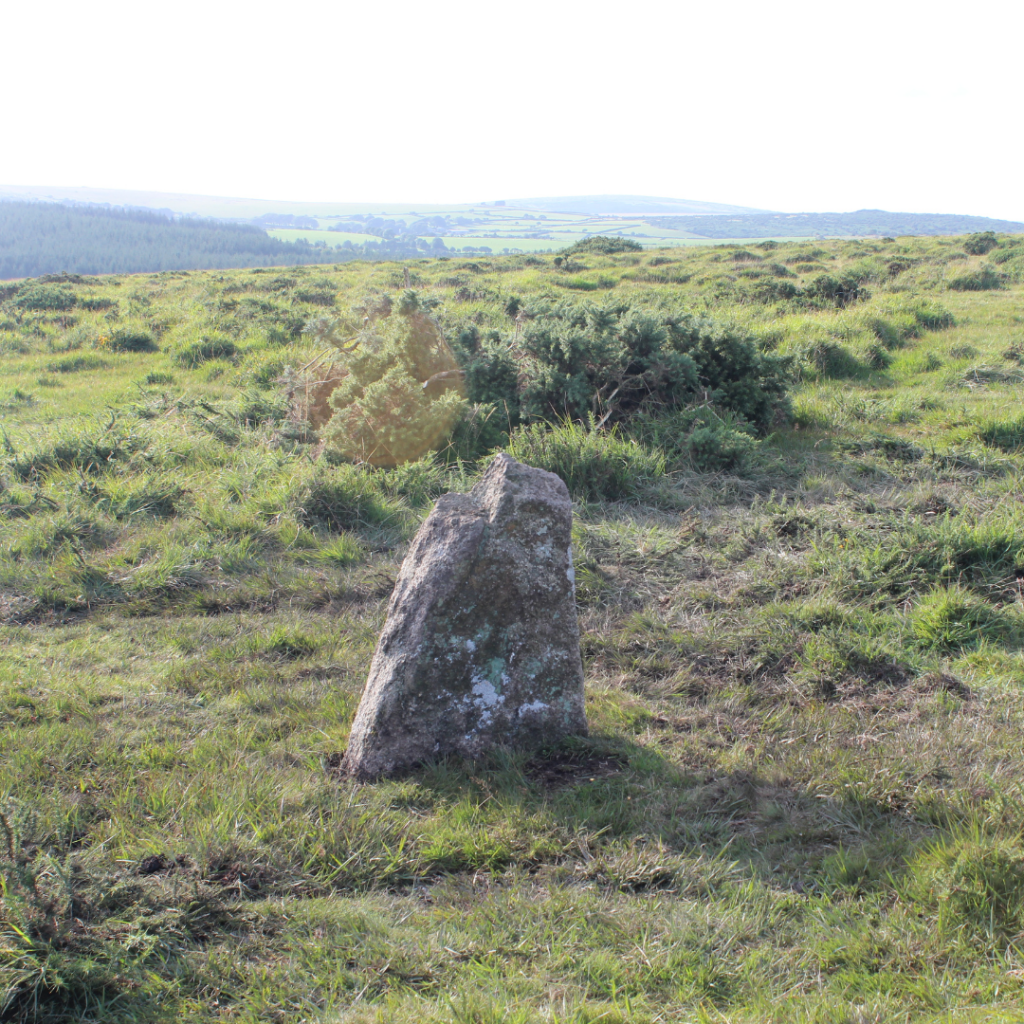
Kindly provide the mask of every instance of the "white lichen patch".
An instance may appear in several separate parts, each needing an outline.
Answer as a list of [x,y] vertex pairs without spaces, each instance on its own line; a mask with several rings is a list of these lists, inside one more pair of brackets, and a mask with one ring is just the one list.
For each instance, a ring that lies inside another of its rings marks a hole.
[[[504,703],[505,698],[490,680],[481,675],[473,675],[471,696],[467,698],[467,710],[470,705],[479,715],[477,728],[483,728],[490,724],[493,719],[495,710]],[[508,685],[508,676],[503,673],[500,681],[502,685]]]
[[550,705],[538,699],[523,705],[518,709],[518,715],[522,716],[526,714],[533,713],[539,714],[548,710]]

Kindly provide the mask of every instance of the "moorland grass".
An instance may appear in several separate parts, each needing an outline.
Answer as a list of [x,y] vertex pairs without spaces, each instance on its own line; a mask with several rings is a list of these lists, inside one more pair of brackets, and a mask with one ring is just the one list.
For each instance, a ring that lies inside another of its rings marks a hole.
[[[515,433],[511,449],[567,476],[578,499],[573,534],[591,736],[562,749],[437,764],[406,778],[359,786],[336,773],[404,548],[438,494],[470,487],[483,467],[449,455],[376,472],[340,463],[292,422],[277,379],[323,355],[300,329],[333,296],[339,312],[405,288],[402,268],[381,264],[91,279],[81,284],[31,283],[0,310],[3,487],[0,493],[0,827],[2,1016],[24,1021],[791,1022],[1014,1021],[1024,1000],[1024,644],[1019,351],[1024,339],[1019,281],[980,291],[949,287],[955,275],[1008,266],[1009,240],[972,257],[961,239],[900,239],[737,247],[573,258],[571,269],[532,257],[423,261],[416,283],[450,338],[471,327],[515,346],[511,298],[551,302],[572,278],[600,284],[589,293],[711,315],[792,360],[792,415],[756,435],[728,411],[705,404],[639,419],[615,435],[570,424]],[[857,286],[857,298],[815,284],[822,274]],[[154,344],[106,345],[119,328]],[[793,296],[760,287],[765,279],[794,284]]]

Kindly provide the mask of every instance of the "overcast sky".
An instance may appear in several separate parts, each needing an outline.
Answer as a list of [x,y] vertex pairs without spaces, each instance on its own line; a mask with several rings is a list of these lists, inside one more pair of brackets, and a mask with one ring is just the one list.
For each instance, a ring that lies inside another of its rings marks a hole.
[[848,211],[860,208],[974,214],[1024,220],[1024,146],[1021,67],[1024,3],[1003,1],[983,6],[912,0],[729,2],[622,3],[520,0],[514,4],[432,0],[318,4],[178,0],[174,3],[52,1],[3,5],[0,71],[0,183],[129,188],[288,200],[467,202],[504,198],[609,193],[666,196],[782,210]]

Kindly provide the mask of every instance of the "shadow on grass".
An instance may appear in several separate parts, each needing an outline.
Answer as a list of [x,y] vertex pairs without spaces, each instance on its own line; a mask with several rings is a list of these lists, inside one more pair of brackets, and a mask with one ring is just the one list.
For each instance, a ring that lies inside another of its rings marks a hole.
[[907,810],[851,790],[842,796],[829,796],[755,770],[687,770],[654,749],[623,736],[599,734],[570,740],[560,747],[533,753],[498,751],[484,762],[443,761],[390,782],[366,784],[395,788],[395,796],[411,787],[411,805],[426,793],[436,812],[497,804],[513,829],[520,822],[541,821],[563,842],[547,850],[527,843],[469,847],[453,832],[449,846],[439,835],[430,864],[421,864],[424,878],[511,867],[535,871],[555,865],[567,876],[628,892],[684,889],[694,861],[717,865],[735,879],[755,879],[800,893],[831,893],[838,887],[865,889],[895,882],[919,844],[926,841],[932,831]]

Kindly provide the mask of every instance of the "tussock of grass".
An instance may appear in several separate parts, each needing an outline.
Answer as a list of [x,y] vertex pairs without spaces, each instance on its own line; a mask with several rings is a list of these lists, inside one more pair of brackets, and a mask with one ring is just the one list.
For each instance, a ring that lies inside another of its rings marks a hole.
[[160,351],[152,333],[145,328],[127,326],[113,330],[109,335],[102,335],[97,342],[97,347],[102,350],[118,353],[148,353]]
[[976,596],[959,588],[936,590],[923,598],[914,610],[912,617],[912,629],[915,640],[924,648],[957,651],[979,646],[987,641],[1007,643],[1020,642],[1024,637],[1019,616],[1009,616],[998,611]]
[[993,447],[1010,452],[1018,451],[1024,447],[1024,415],[1016,418],[989,421],[981,426],[978,431],[979,438],[985,443]]
[[403,510],[401,503],[383,493],[380,480],[371,473],[350,465],[341,465],[334,467],[317,467],[313,472],[294,480],[286,499],[301,522],[335,531],[354,529],[360,526],[377,525],[400,520]]
[[64,374],[76,373],[86,371],[103,370],[109,368],[109,363],[96,355],[83,354],[85,355],[70,356],[47,364],[46,369],[50,372]]
[[106,470],[116,464],[126,462],[133,456],[147,450],[150,440],[135,424],[110,421],[104,426],[67,427],[59,431],[50,439],[35,449],[22,452],[14,451],[9,468],[22,480],[37,478],[55,470],[72,470],[95,474]]
[[231,359],[237,355],[237,347],[231,338],[216,334],[207,334],[197,340],[181,344],[174,353],[174,358],[177,365],[189,369],[195,369],[207,363],[219,360]]
[[982,830],[967,830],[922,851],[913,861],[913,877],[921,896],[936,909],[939,932],[968,948],[977,940],[1004,950],[1024,929],[1024,853],[1017,844],[985,834]]
[[568,420],[558,425],[532,424],[513,433],[507,447],[508,453],[520,461],[557,474],[564,480],[574,498],[585,501],[615,500],[635,496],[645,484],[654,483],[665,471],[665,460],[661,453],[649,450],[635,440],[623,438],[612,432],[600,432]]
[[993,267],[983,267],[975,270],[968,270],[951,276],[947,281],[947,287],[954,291],[983,291],[1001,288],[1003,284],[1003,277]]

